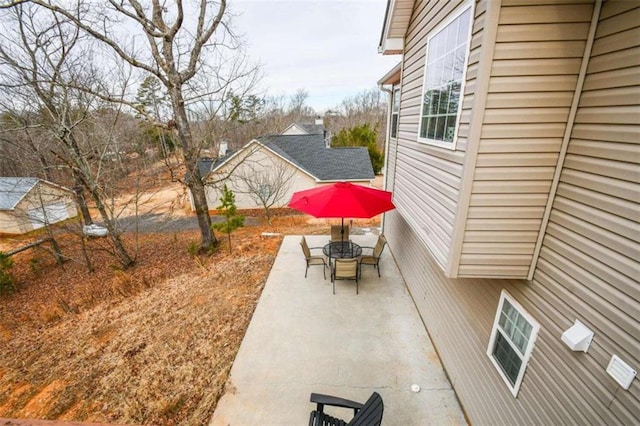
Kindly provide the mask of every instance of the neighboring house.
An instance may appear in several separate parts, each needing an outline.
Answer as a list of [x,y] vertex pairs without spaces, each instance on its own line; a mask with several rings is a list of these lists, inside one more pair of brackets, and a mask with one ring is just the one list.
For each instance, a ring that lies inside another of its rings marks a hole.
[[220,204],[221,191],[225,183],[234,193],[237,208],[262,208],[266,203],[271,207],[285,207],[294,192],[338,181],[348,181],[369,186],[375,177],[367,149],[362,147],[342,148],[331,148],[327,146],[324,134],[320,134],[286,135],[274,135],[261,137],[250,142],[241,149],[215,161],[205,160],[200,163],[202,176],[206,183],[207,201],[211,209]]
[[0,177],[0,234],[22,234],[42,227],[48,224],[56,223],[76,216],[77,212],[72,191],[53,183],[35,178],[21,177]]
[[640,380],[634,376],[640,368],[640,9],[639,1],[490,0],[470,1],[434,0],[389,0],[379,48],[383,54],[402,54],[400,66],[379,81],[392,92],[385,189],[393,191],[396,209],[384,216],[384,233],[468,418],[473,424],[640,424]]
[[293,123],[286,128],[281,134],[284,135],[308,135],[317,134],[324,135],[327,140],[330,140],[330,134],[328,130],[324,127],[324,120],[320,117],[316,117],[314,124],[308,123]]

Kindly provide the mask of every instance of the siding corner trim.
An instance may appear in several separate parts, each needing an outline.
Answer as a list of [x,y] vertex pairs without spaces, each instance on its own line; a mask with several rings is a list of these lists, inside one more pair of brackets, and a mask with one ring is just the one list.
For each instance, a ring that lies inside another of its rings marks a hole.
[[464,162],[463,173],[460,190],[460,198],[458,202],[451,243],[450,255],[446,268],[446,276],[450,278],[457,278],[460,266],[462,247],[466,230],[466,226],[471,198],[471,190],[473,185],[476,165],[478,157],[479,145],[487,99],[497,35],[499,17],[502,5],[502,0],[487,1],[485,23],[481,51],[483,52],[480,67],[477,74],[476,83],[476,89],[474,95],[468,140],[468,144]]
[[543,216],[542,221],[527,278],[528,282],[532,280],[539,258],[556,194],[568,148],[571,137],[588,67],[602,6],[602,0],[596,0],[594,7],[587,40],[584,51],[579,75],[573,97],[566,128],[563,136],[561,148],[558,158],[547,202]]

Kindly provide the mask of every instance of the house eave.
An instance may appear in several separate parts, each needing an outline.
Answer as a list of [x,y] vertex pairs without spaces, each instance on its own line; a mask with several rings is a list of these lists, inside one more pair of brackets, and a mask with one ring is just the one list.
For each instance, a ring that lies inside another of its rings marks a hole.
[[308,134],[308,131],[297,123],[292,123],[284,129],[284,130],[280,133],[284,135],[285,134],[291,129],[296,129],[303,134]]
[[[70,189],[58,184],[43,179],[35,178],[18,178],[21,179],[34,179],[33,184],[24,190],[23,194],[16,201],[11,207],[4,207],[0,208],[0,211],[15,211],[18,206],[33,189],[40,184],[41,185],[46,185],[68,193],[72,196],[74,195],[74,192]],[[9,179],[12,177],[8,177]]]
[[381,78],[377,82],[378,85],[392,85],[400,83],[401,75],[401,63],[399,63],[389,71]]
[[[294,163],[273,150],[266,144],[257,139],[252,139],[249,143],[245,145],[245,146],[209,172],[207,175],[207,177],[213,174],[222,168],[226,165],[233,159],[237,157],[248,149],[253,145],[256,145],[264,149],[282,160],[304,174],[315,180],[319,179],[318,178],[305,169]],[[255,151],[252,151],[246,156],[248,157]]]
[[389,55],[402,54],[404,51],[404,38],[387,38],[383,40],[382,45],[378,47],[378,53],[385,55]]
[[375,179],[376,178],[371,179],[367,178],[359,179],[331,179],[327,180],[321,179],[316,178],[316,183],[326,184],[330,184],[340,182],[364,183],[372,183]]
[[220,169],[226,165],[232,160],[240,155],[249,147],[257,143],[263,146],[257,139],[253,139],[239,150],[238,150],[216,166],[211,169],[205,176],[202,176],[203,180],[206,180],[207,177],[213,174]]
[[378,48],[378,52],[384,55],[398,54],[402,54],[404,50],[404,39],[409,23],[415,0],[388,0],[384,21]]

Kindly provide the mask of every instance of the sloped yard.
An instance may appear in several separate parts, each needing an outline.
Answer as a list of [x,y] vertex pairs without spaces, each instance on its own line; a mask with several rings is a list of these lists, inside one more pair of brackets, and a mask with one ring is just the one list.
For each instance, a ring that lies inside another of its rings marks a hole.
[[[132,233],[125,237],[128,247],[138,246],[136,266],[123,272],[103,250],[91,251],[95,272],[89,273],[81,262],[68,261],[62,267],[55,265],[51,255],[41,249],[31,249],[15,255],[12,273],[17,278],[18,292],[0,298],[0,418],[28,418],[139,424],[206,424],[211,417],[224,388],[232,364],[285,234],[329,234],[328,222],[303,215],[286,216],[286,211],[277,212],[273,225],[265,225],[260,211],[248,212],[247,226],[232,233],[233,254],[228,254],[226,236],[218,236],[222,242],[219,250],[211,256],[193,257],[188,248],[199,240],[195,217],[189,210],[183,188],[178,184],[167,185],[168,177],[160,170],[142,178],[149,181],[139,211],[145,223],[130,222],[133,211],[124,213],[127,220],[141,231],[136,242]],[[82,259],[78,236],[60,238],[64,253],[74,259]],[[0,238],[0,250],[5,251],[23,243],[21,238]],[[355,226],[379,226],[379,218],[355,222]],[[88,242],[97,250],[105,243],[98,239]],[[262,237],[263,232],[277,233],[281,236]]]
[[[223,390],[229,370],[251,317],[281,242],[281,237],[262,237],[261,232],[274,231],[274,227],[250,226],[233,234],[233,255],[229,254],[224,243],[219,251],[210,257],[193,257],[187,252],[190,242],[199,240],[195,231],[141,235],[137,266],[121,272],[106,255],[97,255],[95,273],[89,274],[81,264],[70,262],[60,268],[40,252],[26,252],[18,255],[13,272],[19,283],[19,292],[0,300],[0,417],[54,419],[143,424],[203,424],[209,419]],[[305,216],[277,218],[276,230],[291,233],[326,233],[326,224],[307,225]],[[66,249],[70,251],[74,244],[69,240]]]

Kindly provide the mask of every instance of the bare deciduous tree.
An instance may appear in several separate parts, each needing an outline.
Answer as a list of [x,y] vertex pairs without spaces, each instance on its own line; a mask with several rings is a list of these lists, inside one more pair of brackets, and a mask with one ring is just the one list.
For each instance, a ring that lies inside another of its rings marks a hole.
[[315,115],[313,109],[306,104],[309,95],[306,89],[298,89],[295,94],[291,96],[289,107],[289,114],[292,118],[294,122],[311,118]]
[[281,160],[277,160],[270,156],[263,156],[256,152],[257,156],[249,156],[244,162],[242,168],[239,168],[236,174],[229,179],[233,182],[234,192],[248,195],[256,204],[264,209],[268,223],[271,224],[271,208],[275,206],[279,206],[286,198],[293,183],[296,171],[293,167]]
[[113,216],[108,213],[102,184],[100,180],[101,164],[105,151],[94,144],[92,138],[83,137],[80,130],[90,115],[99,105],[95,97],[87,95],[87,91],[77,89],[78,85],[90,84],[94,81],[93,68],[87,65],[87,51],[80,52],[81,32],[65,18],[38,8],[29,3],[20,3],[1,16],[5,30],[0,36],[0,66],[3,70],[0,85],[3,89],[3,95],[0,99],[3,109],[11,112],[11,116],[22,118],[13,122],[24,125],[8,129],[12,134],[22,131],[28,140],[35,132],[41,144],[37,149],[36,155],[50,157],[42,160],[45,169],[53,167],[67,171],[86,223],[92,223],[84,200],[84,191],[88,193],[100,214],[108,230],[115,254],[124,268],[132,265],[134,261],[122,242]]
[[[120,1],[115,0],[101,1],[79,0],[73,6],[65,7],[46,0],[31,0],[32,4],[51,10],[58,16],[73,23],[82,31],[100,42],[132,67],[155,76],[164,86],[171,101],[172,119],[163,125],[174,130],[181,145],[184,161],[189,177],[186,183],[191,190],[201,234],[201,250],[208,250],[217,243],[211,227],[204,187],[198,166],[200,147],[194,137],[190,120],[190,111],[187,105],[206,99],[206,94],[225,94],[233,84],[251,75],[254,70],[241,61],[227,61],[224,51],[234,51],[237,47],[225,21],[226,0],[216,2],[202,0],[194,4],[177,0],[170,4],[156,0],[143,3],[136,0]],[[207,67],[207,59],[217,57],[219,61],[214,67]],[[209,93],[201,83],[205,81],[215,86]],[[142,35],[143,43],[136,35]],[[207,71],[206,80],[202,74]]]

